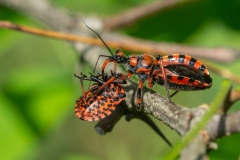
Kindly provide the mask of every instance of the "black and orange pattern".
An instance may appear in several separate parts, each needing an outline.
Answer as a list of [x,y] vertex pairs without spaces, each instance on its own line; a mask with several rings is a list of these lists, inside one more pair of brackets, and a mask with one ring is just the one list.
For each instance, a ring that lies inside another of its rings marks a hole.
[[[105,74],[104,76],[99,75],[97,76],[91,75],[90,78],[82,74],[82,76],[81,77],[74,75],[79,78],[81,82],[83,93],[83,95],[76,101],[75,112],[76,116],[81,119],[87,121],[97,121],[101,119],[103,119],[112,113],[116,108],[116,106],[120,104],[126,97],[125,91],[121,84],[125,84],[126,82],[123,75],[121,74],[112,73],[112,77]],[[84,80],[95,81],[96,83],[91,86],[89,90],[90,91],[85,92],[83,86],[82,80],[83,81]]]
[[[196,59],[186,55],[174,54],[162,57],[160,55],[155,58],[149,54],[137,55],[132,55],[128,57],[123,54],[120,50],[117,50],[115,55],[108,57],[105,61],[102,66],[102,75],[106,67],[109,62],[113,62],[116,67],[116,63],[123,64],[128,72],[127,77],[130,78],[135,74],[139,80],[137,92],[136,97],[136,101],[137,109],[140,110],[141,108],[141,101],[142,89],[145,81],[148,81],[148,87],[152,88],[155,82],[166,87],[167,94],[170,102],[171,102],[171,97],[168,89],[172,89],[178,91],[202,90],[205,89],[210,88],[212,84],[212,80],[209,73],[207,69],[200,61]],[[116,72],[115,67],[114,70]]]

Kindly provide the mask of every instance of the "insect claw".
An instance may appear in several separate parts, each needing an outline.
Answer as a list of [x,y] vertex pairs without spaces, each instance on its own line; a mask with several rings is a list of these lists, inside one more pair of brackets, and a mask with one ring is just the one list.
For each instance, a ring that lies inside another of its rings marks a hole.
[[74,76],[78,78],[78,79],[82,79],[82,78],[74,73]]

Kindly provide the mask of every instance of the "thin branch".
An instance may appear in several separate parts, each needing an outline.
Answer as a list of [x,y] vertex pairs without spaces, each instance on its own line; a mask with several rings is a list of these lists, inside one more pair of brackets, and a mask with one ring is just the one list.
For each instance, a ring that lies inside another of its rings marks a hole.
[[[218,47],[220,48],[209,48],[193,47],[182,45],[166,43],[157,43],[155,42],[142,40],[125,36],[116,35],[112,34],[108,34],[104,33],[102,37],[107,45],[111,48],[115,48],[115,49],[119,48],[130,51],[135,52],[148,53],[153,54],[172,54],[179,53],[207,59],[213,59],[213,60],[225,63],[230,62],[237,59],[235,58],[240,58],[240,52],[232,49],[224,48]],[[43,36],[60,39],[85,43],[94,45],[99,46],[105,46],[100,39],[88,37],[79,36],[71,34],[67,34],[53,31],[38,29],[21,25],[17,25],[8,21],[0,21],[0,28],[4,28],[11,29],[24,32]],[[224,70],[219,70],[213,66],[213,70],[222,74],[224,76],[229,75],[232,79],[240,84],[239,76],[236,76],[226,70],[224,73],[221,73]],[[216,57],[215,55],[219,55]]]
[[240,111],[238,111],[236,112],[222,115],[216,114],[213,116],[206,127],[207,132],[209,137],[209,140],[214,141],[219,138],[220,138],[224,136],[228,136],[236,133],[240,133]]
[[145,18],[148,16],[150,16],[166,9],[172,8],[186,3],[190,3],[197,2],[197,0],[194,1],[190,0],[164,0],[160,1],[155,1],[151,3],[142,5],[134,8],[132,8],[124,12],[113,16],[104,21],[104,29],[107,30],[113,30],[122,27],[128,26],[143,18]]
[[[1,21],[0,19],[0,28],[4,28],[11,29],[27,33],[34,34],[47,37],[72,41],[80,42],[90,44],[99,46],[103,46],[104,45],[99,39],[88,37],[78,36],[71,34],[67,34],[53,31],[38,29],[31,27],[21,25],[17,25],[12,23],[8,21]],[[115,44],[111,44],[109,45],[113,45]]]
[[[231,48],[219,47],[213,48],[201,47],[197,47],[185,45],[178,44],[174,43],[156,42],[148,40],[143,40],[141,39],[128,36],[105,32],[105,33],[102,34],[103,39],[105,39],[109,41],[113,41],[120,44],[117,46],[121,49],[124,49],[135,52],[144,53],[148,53],[153,55],[157,55],[159,54],[163,55],[176,54],[183,54],[192,56],[196,58],[206,59],[215,61],[223,63],[229,63],[234,61],[240,58],[240,51]],[[129,45],[129,47],[125,47],[125,45]],[[128,50],[130,46],[131,50]],[[143,46],[145,47],[140,47]]]

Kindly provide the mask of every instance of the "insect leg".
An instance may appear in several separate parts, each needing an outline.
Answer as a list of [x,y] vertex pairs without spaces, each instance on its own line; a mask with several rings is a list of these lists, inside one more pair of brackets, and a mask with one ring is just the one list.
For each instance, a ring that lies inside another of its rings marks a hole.
[[156,59],[157,61],[158,59],[158,65],[159,63],[161,68],[164,81],[164,83],[168,97],[168,98],[171,103],[171,96],[170,98],[169,88],[167,80],[165,71],[163,63],[163,60],[161,56],[159,54]]
[[176,91],[169,96],[172,97],[178,93],[180,91]]
[[[110,57],[112,56],[100,55],[99,55],[94,67],[92,74],[93,73],[94,73],[96,69],[96,67],[101,56],[102,57]],[[90,88],[91,83],[90,81],[88,89],[89,88]]]
[[114,62],[116,65],[116,61],[111,59],[108,59],[103,63],[102,68],[102,75],[104,75],[104,72],[105,68],[109,62]]
[[154,84],[153,80],[153,76],[152,76],[154,69],[155,65],[152,66],[154,67],[152,67],[148,76],[148,87],[151,88],[152,88]]
[[82,90],[83,96],[85,93],[85,91],[83,83],[83,77],[81,77],[77,76],[74,72],[74,76],[80,79],[80,82]]
[[137,110],[140,111],[141,109],[141,105],[142,91],[143,86],[144,82],[144,81],[139,80],[138,87],[136,95],[136,102]]

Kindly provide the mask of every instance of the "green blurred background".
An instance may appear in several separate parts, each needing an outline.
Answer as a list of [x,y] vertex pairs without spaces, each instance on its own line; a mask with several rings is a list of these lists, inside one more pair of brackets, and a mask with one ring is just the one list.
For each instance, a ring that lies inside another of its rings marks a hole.
[[[136,159],[140,160],[151,159],[159,159],[171,149],[147,125],[138,120],[133,120],[129,123],[122,118],[110,134],[103,136],[98,135],[94,129],[95,122],[87,122],[79,120],[73,112],[76,99],[82,94],[79,82],[73,75],[78,65],[78,57],[75,51],[68,43],[64,41],[41,37],[4,29],[0,29],[0,130],[0,158],[5,160],[26,159],[93,160],[104,160],[119,159],[129,160]],[[230,47],[240,50],[240,0],[225,1],[221,0],[204,0],[200,2],[184,5],[170,9],[145,19],[129,27],[118,31],[129,35],[149,40],[174,42],[196,46],[211,47],[223,46]],[[78,12],[96,15],[104,18],[150,1],[124,0],[99,0],[95,1],[81,0],[51,0],[54,5],[65,9],[69,7]],[[189,92],[181,92],[172,99],[183,106],[194,107],[204,103],[211,103],[219,88],[222,78],[212,72],[213,87],[207,91]],[[220,148],[216,151],[210,151],[210,159],[237,159],[240,154],[240,134],[222,138],[217,141]],[[47,28],[29,17],[10,9],[0,6],[0,19],[11,21],[15,23],[42,28]],[[171,142],[175,145],[180,139],[177,133],[167,127],[159,121],[155,121]],[[230,64],[220,64],[216,62],[211,62],[228,69],[232,72],[239,75],[240,61],[236,60]],[[80,64],[85,73],[92,70],[87,64]],[[165,95],[164,87],[155,86],[154,89]],[[239,103],[236,103],[229,112],[240,110]]]

